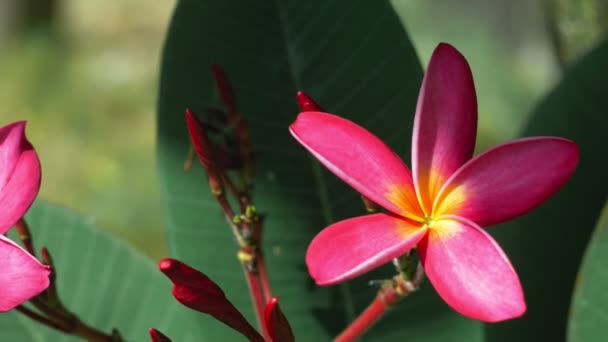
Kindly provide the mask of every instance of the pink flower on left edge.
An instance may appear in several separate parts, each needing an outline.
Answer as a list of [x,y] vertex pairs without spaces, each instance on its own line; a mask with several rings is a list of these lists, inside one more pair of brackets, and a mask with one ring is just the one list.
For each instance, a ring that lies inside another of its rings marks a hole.
[[33,202],[39,191],[41,175],[40,164],[36,153],[25,137],[25,122],[16,122],[0,128],[0,312],[8,311],[33,297],[48,287],[50,269],[4,235],[25,213]]
[[573,141],[555,137],[537,137],[518,139],[495,147],[473,158],[477,119],[477,104],[472,74],[464,57],[449,44],[440,44],[433,53],[418,98],[412,142],[412,172],[392,150],[368,131],[352,122],[334,115],[320,112],[302,112],[290,128],[292,135],[331,171],[363,195],[390,212],[352,218],[330,225],[314,238],[307,251],[306,262],[312,276],[319,285],[330,285],[353,278],[380,266],[418,246],[421,262],[430,281],[440,296],[455,310],[468,317],[490,322],[500,321],[520,316],[527,310],[520,282],[508,258],[492,237],[480,227],[507,221],[523,214],[540,204],[561,187],[573,173],[578,162],[578,148]]

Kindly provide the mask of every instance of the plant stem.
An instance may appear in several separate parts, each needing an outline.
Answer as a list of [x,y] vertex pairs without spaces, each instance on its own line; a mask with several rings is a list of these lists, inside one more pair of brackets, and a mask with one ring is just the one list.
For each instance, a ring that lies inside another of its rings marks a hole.
[[78,336],[90,342],[115,342],[124,341],[116,333],[109,335],[102,332],[82,322],[75,315],[51,315],[47,313],[54,311],[46,307],[42,314],[31,309],[23,305],[16,307],[17,311],[23,314],[27,317],[37,322],[64,333],[70,335]]
[[[23,305],[16,307],[17,311],[23,314],[27,317],[37,322],[69,335],[74,335],[91,342],[118,342],[123,341],[117,332],[107,335],[100,331],[81,322],[78,317],[65,308],[58,295],[56,284],[56,269],[49,251],[44,247],[41,248],[41,259],[43,263],[51,267],[51,273],[49,277],[50,282],[49,287],[37,296],[31,299],[30,302],[38,311],[33,310]],[[33,238],[28,225],[23,217],[17,222],[15,227],[19,237],[27,251],[34,256],[36,256],[35,249],[33,243]]]
[[51,319],[28,308],[23,305],[17,306],[16,310],[31,319],[56,330],[66,333],[68,333],[66,328],[59,323]]
[[247,265],[243,265],[243,270],[248,284],[257,322],[266,341],[271,341],[270,337],[267,330],[266,325],[264,321],[264,315],[265,307],[267,302],[264,296],[263,291],[261,287],[261,282],[259,278],[259,273],[251,269]]
[[266,272],[266,268],[265,263],[263,257],[260,253],[257,257],[258,261],[257,262],[257,268],[259,280],[262,290],[263,295],[265,299],[265,303],[268,303],[273,297],[268,277]]
[[382,286],[378,293],[372,302],[339,336],[335,338],[334,342],[343,342],[354,341],[370,328],[373,324],[381,318],[384,314],[401,296],[394,290],[392,286]]
[[414,276],[411,281],[406,280],[400,275],[395,276],[392,281],[386,281],[379,290],[374,299],[363,312],[340,333],[334,340],[334,342],[346,342],[353,341],[360,337],[392,307],[399,300],[417,289],[424,278],[424,271],[419,263]]
[[87,325],[81,321],[77,320],[76,324],[73,331],[71,333],[76,336],[78,336],[90,342],[109,342],[122,341],[122,339],[117,339],[116,335],[107,335],[94,328]]
[[[207,138],[202,128],[195,130],[198,135],[193,135],[191,130],[190,133],[194,143],[198,142],[201,151],[197,150],[202,163],[207,170],[207,176],[216,199],[223,211],[239,246],[238,255],[248,286],[257,321],[264,337],[267,341],[271,341],[264,319],[266,305],[272,297],[261,247],[263,218],[257,213],[252,201],[251,189],[249,185],[253,174],[254,163],[247,125],[242,115],[237,111],[236,98],[229,80],[219,65],[212,65],[212,72],[216,88],[224,105],[227,128],[230,135],[226,137],[237,143],[240,163],[239,172],[241,177],[240,188],[231,177],[225,164],[218,160],[218,153],[212,153],[214,147],[213,142]],[[238,203],[238,211],[233,207],[228,199],[230,193]],[[189,160],[193,153],[188,156]]]

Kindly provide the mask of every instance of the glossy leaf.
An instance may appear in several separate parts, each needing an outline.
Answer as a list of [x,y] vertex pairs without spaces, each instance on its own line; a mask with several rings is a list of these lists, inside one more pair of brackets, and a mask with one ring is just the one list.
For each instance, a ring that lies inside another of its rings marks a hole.
[[[117,239],[97,229],[92,219],[82,216],[63,208],[45,203],[38,200],[26,215],[36,247],[46,246],[52,254],[57,271],[58,291],[64,303],[85,322],[108,333],[115,327],[127,341],[148,341],[148,328],[156,327],[178,341],[200,341],[196,337],[199,329],[192,318],[201,314],[192,312],[182,306],[171,295],[171,287],[162,273],[157,270],[155,263]],[[0,315],[0,327],[3,341],[46,341],[50,342],[81,341],[81,339],[62,334],[32,321],[15,311]],[[17,241],[12,231],[10,236]]]
[[[304,259],[307,246],[319,230],[343,218],[357,216],[365,212],[359,195],[312,160],[287,131],[299,111],[295,93],[302,89],[323,108],[357,122],[379,136],[408,161],[413,120],[422,73],[416,54],[390,3],[385,1],[241,1],[181,0],[177,5],[165,46],[162,65],[159,106],[159,157],[161,192],[172,256],[200,269],[220,285],[237,308],[244,311],[249,321],[254,321],[246,286],[236,258],[236,247],[222,215],[209,190],[202,167],[198,164],[188,173],[183,172],[182,166],[188,151],[188,137],[183,115],[186,106],[199,114],[210,106],[221,106],[222,101],[214,89],[210,68],[213,63],[221,64],[232,84],[237,108],[247,120],[257,167],[254,185],[254,200],[258,210],[265,215],[264,248],[274,295],[281,297],[281,308],[290,321],[297,340],[330,340],[375,297],[376,289],[368,285],[368,280],[391,276],[394,272],[391,266],[350,283],[327,288],[316,287],[307,273]],[[421,291],[402,303],[372,329],[364,340],[413,340],[474,341],[482,334],[480,323],[463,318],[452,312],[426,284]],[[238,340],[239,336],[220,325],[205,321],[203,339]]]
[[608,75],[608,43],[605,42],[566,71],[563,80],[538,106],[524,132],[523,136],[544,135],[555,135],[576,141],[580,154],[579,165],[572,178],[552,198],[535,210],[521,218],[501,226],[489,229],[508,255],[521,279],[529,310],[521,319],[487,326],[488,340],[492,342],[505,341],[564,341],[570,302],[578,268],[585,246],[608,194],[608,161],[605,157],[605,133],[608,129],[608,99],[605,86]]
[[605,319],[608,315],[608,293],[606,289],[608,285],[608,206],[605,206],[601,218],[596,226],[591,239],[585,252],[585,256],[577,277],[573,299],[570,310],[568,329],[568,342],[602,342],[608,335],[608,326]]

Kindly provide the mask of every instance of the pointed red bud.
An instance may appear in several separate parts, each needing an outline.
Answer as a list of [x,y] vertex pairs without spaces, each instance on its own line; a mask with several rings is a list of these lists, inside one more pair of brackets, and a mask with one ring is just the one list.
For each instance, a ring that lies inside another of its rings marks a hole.
[[225,73],[221,67],[217,64],[212,64],[211,69],[216,87],[219,93],[221,99],[227,111],[229,116],[236,113],[236,103],[232,87]]
[[299,105],[302,111],[323,111],[323,109],[311,98],[305,93],[302,91],[298,91],[297,93],[297,97]]
[[159,331],[153,328],[149,329],[149,334],[152,341],[153,342],[171,342],[171,340],[165,335]]
[[191,109],[186,109],[186,121],[191,140],[200,161],[207,170],[212,166],[212,150],[205,130],[202,124]]
[[213,193],[221,193],[223,189],[222,183],[216,169],[216,162],[214,159],[213,147],[209,141],[202,123],[198,119],[191,109],[186,109],[186,120],[188,129],[192,143],[201,163],[207,171],[210,186]]
[[199,271],[175,259],[166,258],[159,262],[159,268],[174,284],[172,291],[173,295],[179,302],[188,307],[203,313],[208,314],[246,336],[251,341],[265,342],[262,337],[247,321],[244,317],[225,296],[221,288],[209,278]]
[[295,341],[294,335],[287,319],[282,312],[278,303],[279,299],[275,297],[270,300],[266,306],[264,314],[264,319],[267,330],[273,342],[291,342]]

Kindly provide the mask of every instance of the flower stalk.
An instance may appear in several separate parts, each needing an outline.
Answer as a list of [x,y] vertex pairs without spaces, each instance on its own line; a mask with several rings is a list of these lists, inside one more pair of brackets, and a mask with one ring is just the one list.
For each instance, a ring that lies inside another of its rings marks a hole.
[[362,336],[366,332],[382,317],[389,311],[391,307],[401,299],[407,296],[418,289],[424,278],[424,271],[419,262],[414,275],[410,281],[403,277],[404,274],[399,270],[399,274],[395,276],[392,280],[383,281],[381,286],[373,300],[360,315],[347,326],[334,340],[334,342],[344,342],[353,341]]
[[[51,272],[49,276],[50,283],[47,289],[31,299],[30,303],[34,306],[36,310],[24,305],[16,306],[16,310],[25,316],[39,323],[69,335],[77,336],[89,342],[123,342],[124,340],[115,328],[111,334],[107,334],[83,322],[74,314],[67,309],[62,302],[58,294],[56,282],[57,277],[57,273],[50,253],[46,247],[42,247],[40,251],[42,264],[50,266]],[[24,247],[31,255],[36,256],[36,251],[34,247],[32,235],[27,222],[22,218],[16,223],[15,228]]]
[[[263,219],[258,213],[253,203],[250,184],[252,179],[255,164],[249,139],[248,129],[244,118],[237,110],[236,101],[231,85],[222,69],[217,65],[212,65],[212,72],[217,90],[224,106],[223,117],[218,118],[217,111],[208,113],[208,122],[201,122],[190,109],[186,109],[186,119],[193,148],[206,171],[211,190],[222,211],[238,245],[237,257],[242,266],[243,272],[247,283],[258,324],[265,338],[270,340],[264,321],[264,311],[272,296],[260,243],[262,238]],[[207,135],[214,132],[223,135],[216,141],[222,141],[226,144],[217,144]],[[240,176],[235,182],[228,170],[236,170]],[[234,198],[238,204],[238,210],[232,206],[228,196]],[[192,152],[190,152],[185,165],[187,171],[190,167],[189,162]],[[217,128],[213,125],[223,125]]]

